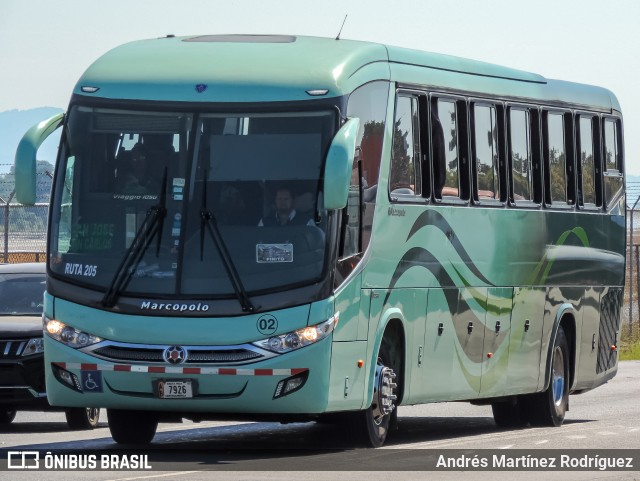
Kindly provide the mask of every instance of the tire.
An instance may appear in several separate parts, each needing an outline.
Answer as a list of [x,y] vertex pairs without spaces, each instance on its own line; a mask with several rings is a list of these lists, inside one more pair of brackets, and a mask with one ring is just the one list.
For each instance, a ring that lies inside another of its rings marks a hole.
[[98,426],[100,414],[100,408],[70,408],[65,411],[66,420],[69,428],[73,430],[89,430],[94,429]]
[[517,428],[527,426],[528,421],[522,404],[517,397],[512,402],[500,402],[492,403],[492,409],[495,422],[499,427],[506,428]]
[[569,390],[569,355],[568,342],[563,328],[559,327],[551,354],[551,377],[547,391],[527,396],[526,403],[526,412],[530,423],[534,426],[553,426],[558,427],[562,425],[568,408]]
[[17,412],[16,410],[0,410],[0,425],[8,425],[12,423],[16,416]]
[[107,415],[109,428],[114,441],[119,444],[149,444],[155,436],[158,424],[158,417],[154,413],[139,411],[112,409],[107,409]]
[[391,353],[391,347],[387,339],[383,339],[380,349],[376,369],[376,377],[374,383],[374,394],[371,406],[365,410],[354,413],[354,432],[357,443],[365,447],[377,448],[383,446],[390,428],[396,424],[397,416],[397,410],[395,404],[397,390],[396,375],[392,368]]

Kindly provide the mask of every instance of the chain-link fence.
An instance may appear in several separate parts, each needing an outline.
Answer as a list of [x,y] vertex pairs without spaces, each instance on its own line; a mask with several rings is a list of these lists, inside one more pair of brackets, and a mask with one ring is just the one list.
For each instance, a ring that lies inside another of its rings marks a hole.
[[29,262],[41,262],[45,260],[46,246],[47,221],[52,172],[53,168],[48,162],[39,161],[36,182],[36,204],[32,206],[26,206],[19,204],[15,201],[15,178],[12,165],[0,164],[0,184],[0,262],[8,263]]
[[640,182],[627,182],[627,246],[625,299],[622,313],[624,329],[628,332],[638,333],[640,327],[639,321],[640,317],[640,257]]

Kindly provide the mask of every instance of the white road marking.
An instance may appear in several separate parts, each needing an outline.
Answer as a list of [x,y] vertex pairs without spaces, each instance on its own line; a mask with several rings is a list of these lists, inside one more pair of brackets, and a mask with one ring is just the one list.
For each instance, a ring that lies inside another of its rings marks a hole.
[[513,447],[514,445],[515,444],[512,444],[504,446],[497,448],[500,449],[509,449]]
[[127,478],[119,478],[112,480],[108,481],[129,481],[145,479],[160,478],[160,477],[179,476],[189,474],[197,473],[200,471],[186,471],[184,472],[174,472],[163,474],[158,474],[146,476],[133,477]]
[[225,421],[212,421],[210,422],[204,422],[188,424],[189,423],[171,423],[168,427],[158,428],[157,432],[158,431],[166,432],[167,431],[176,431],[190,429],[214,428],[218,427],[237,426],[244,424],[252,424],[250,423],[241,422]]
[[587,436],[581,435],[569,435],[571,436],[566,436],[566,438],[571,439],[586,439]]
[[540,445],[545,444],[549,442],[549,440],[541,440],[534,443],[536,445]]
[[[466,444],[475,444],[487,441],[517,441],[519,446],[523,442],[535,442],[531,438],[549,435],[555,437],[571,435],[569,433],[577,431],[584,433],[591,433],[606,436],[619,435],[619,433],[608,431],[595,431],[602,428],[601,423],[596,423],[590,428],[575,422],[574,424],[566,424],[559,429],[553,428],[530,428],[516,431],[498,432],[467,436],[459,438],[451,438],[447,440],[435,441],[416,442],[408,444],[396,445],[388,448],[383,446],[382,449],[414,449],[460,447]],[[616,429],[617,426],[608,426]]]

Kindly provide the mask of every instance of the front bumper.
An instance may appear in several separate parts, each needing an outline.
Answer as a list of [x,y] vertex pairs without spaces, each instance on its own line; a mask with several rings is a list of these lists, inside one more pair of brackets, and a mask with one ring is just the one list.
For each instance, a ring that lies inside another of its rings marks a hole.
[[[323,412],[327,408],[332,340],[331,336],[317,343],[286,354],[248,364],[228,366],[206,364],[190,365],[175,365],[155,363],[116,363],[103,360],[71,348],[45,336],[46,385],[50,403],[55,406],[92,407],[149,410],[168,412],[191,412],[229,414],[313,414]],[[191,379],[197,389],[193,399],[159,399],[155,392],[154,383],[160,380],[180,380]],[[298,390],[287,395],[273,398],[279,381],[304,372],[309,372],[305,384]],[[55,374],[60,367],[77,377],[79,386],[75,389],[60,381]]]
[[45,387],[44,363],[42,354],[37,354],[29,357],[5,360],[0,360],[0,408],[16,410],[45,409],[49,407]]

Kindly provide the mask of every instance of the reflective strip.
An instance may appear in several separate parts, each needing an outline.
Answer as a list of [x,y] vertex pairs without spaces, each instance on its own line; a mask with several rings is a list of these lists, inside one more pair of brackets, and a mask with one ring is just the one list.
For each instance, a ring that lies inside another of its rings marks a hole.
[[115,364],[67,363],[58,362],[54,362],[53,364],[62,368],[83,371],[93,371],[97,370],[102,371],[128,372],[149,373],[174,374],[215,375],[246,376],[289,376],[298,374],[309,370],[306,368],[282,369],[247,369],[225,368],[215,368],[207,367],[203,368],[193,367],[163,366],[127,365]]

